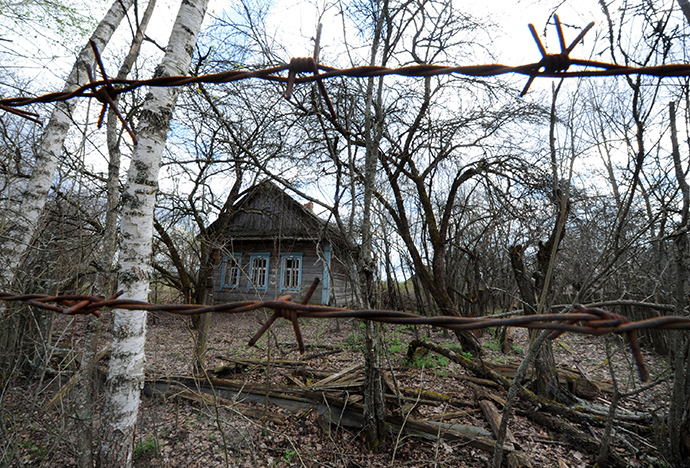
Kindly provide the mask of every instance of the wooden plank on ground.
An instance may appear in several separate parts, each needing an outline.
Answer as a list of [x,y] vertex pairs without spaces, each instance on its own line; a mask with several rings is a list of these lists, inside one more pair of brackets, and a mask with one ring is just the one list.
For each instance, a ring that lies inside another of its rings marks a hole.
[[[479,401],[480,407],[495,436],[498,437],[499,430],[502,420],[502,416],[498,409],[492,401],[485,399]],[[525,453],[516,450],[516,451],[508,453],[505,461],[509,468],[531,468],[532,466],[531,462]],[[506,440],[509,441],[512,446],[517,449],[517,442],[511,430],[507,427],[506,436]]]
[[196,392],[188,388],[176,385],[171,385],[168,391],[172,393],[171,398],[178,398],[205,404],[212,406],[218,405],[232,410],[252,419],[264,420],[283,425],[285,424],[285,418],[282,414],[259,408],[218,396],[214,396],[207,393]]
[[361,364],[356,364],[345,369],[330,376],[316,382],[309,386],[309,388],[314,389],[318,389],[323,387],[332,382],[334,382],[351,373],[354,373],[362,369],[365,365]]

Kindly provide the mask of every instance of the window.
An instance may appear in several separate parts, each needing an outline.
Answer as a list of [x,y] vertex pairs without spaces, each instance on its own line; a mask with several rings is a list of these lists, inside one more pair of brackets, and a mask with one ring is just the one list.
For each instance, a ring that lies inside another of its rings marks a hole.
[[239,286],[240,278],[240,270],[242,254],[235,254],[231,255],[226,255],[224,258],[221,277],[221,288],[236,288]]
[[300,289],[302,282],[302,253],[291,253],[287,254],[281,254],[281,289]]
[[250,254],[250,262],[249,283],[248,287],[251,289],[259,289],[266,290],[268,282],[269,262],[269,254]]

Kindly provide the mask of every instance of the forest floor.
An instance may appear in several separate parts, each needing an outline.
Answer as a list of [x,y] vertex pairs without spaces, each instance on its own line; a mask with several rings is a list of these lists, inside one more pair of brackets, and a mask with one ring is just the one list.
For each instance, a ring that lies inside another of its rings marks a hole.
[[[462,440],[448,440],[437,435],[424,440],[397,430],[390,434],[389,440],[374,453],[366,448],[360,430],[330,424],[314,409],[287,410],[266,402],[244,402],[244,395],[227,399],[201,398],[194,388],[185,389],[183,382],[164,393],[143,396],[135,438],[135,467],[374,467],[395,466],[418,467],[490,467],[492,454]],[[303,356],[298,353],[291,324],[280,319],[253,349],[245,345],[268,316],[262,312],[239,315],[213,315],[206,364],[211,376],[248,385],[306,388],[324,376],[352,368],[341,380],[343,388],[327,387],[334,396],[346,399],[360,390],[363,359],[364,324],[354,321],[301,320],[307,351]],[[492,431],[477,403],[477,393],[487,392],[501,410],[505,389],[481,383],[460,365],[434,353],[417,353],[412,363],[406,359],[408,344],[417,337],[457,351],[457,341],[453,335],[428,327],[382,326],[382,341],[387,351],[382,366],[404,395],[417,397],[389,401],[390,411],[415,420],[437,420]],[[34,380],[14,379],[13,384],[5,384],[2,400],[3,423],[0,438],[7,438],[0,460],[16,460],[16,466],[76,466],[76,446],[73,435],[70,404],[74,389],[51,406],[46,406],[68,379],[48,376],[40,385]],[[163,314],[149,316],[146,351],[146,374],[148,385],[155,381],[173,383],[192,377],[193,333],[185,319]],[[529,407],[519,403],[510,424],[517,449],[526,454],[533,467],[585,467],[594,465],[595,455],[557,433],[530,421]],[[599,405],[605,413],[611,401],[611,377],[604,338],[567,334],[552,344],[558,366],[587,376],[603,389],[589,404]],[[639,435],[629,425],[616,432],[612,448],[631,466],[657,466],[655,441],[640,423]],[[528,345],[527,331],[517,329],[511,349],[503,354],[492,331],[486,331],[481,338],[486,365],[507,369],[520,362]],[[624,340],[614,337],[607,339],[613,354],[612,364],[621,392],[641,386],[632,357]],[[666,381],[649,390],[621,401],[620,411],[656,413],[665,411],[672,381]],[[83,331],[83,318],[58,317],[54,335],[59,338],[58,349],[79,349]],[[667,371],[667,360],[642,349],[653,380]],[[603,427],[589,426],[585,430],[597,440],[603,434]],[[100,340],[104,347],[111,337],[104,329]],[[109,313],[105,312],[103,328],[108,328]]]

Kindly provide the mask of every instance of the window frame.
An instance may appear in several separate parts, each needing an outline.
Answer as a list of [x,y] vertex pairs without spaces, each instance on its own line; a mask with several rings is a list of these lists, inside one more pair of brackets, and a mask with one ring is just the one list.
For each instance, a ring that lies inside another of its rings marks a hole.
[[331,300],[332,296],[331,287],[331,246],[329,241],[325,239],[323,249],[323,270],[322,293],[321,303],[324,305],[330,305]]
[[[231,254],[224,254],[221,275],[221,280],[220,289],[238,289],[240,286],[241,275],[241,271],[242,253],[235,253]],[[228,273],[228,269],[227,269],[229,262],[232,258],[234,261],[234,265],[230,268],[231,272],[233,268],[237,268],[237,272],[236,281],[232,284],[227,284],[226,280]]]
[[[303,252],[290,252],[288,253],[282,253],[280,263],[281,266],[280,271],[280,291],[298,291],[302,289],[303,258],[304,255]],[[297,285],[293,286],[286,286],[285,276],[286,272],[286,259],[296,259],[299,261],[299,265],[297,275]]]
[[[249,256],[249,265],[248,286],[248,290],[255,290],[266,291],[268,287],[269,280],[270,264],[270,253],[265,253],[251,253]],[[254,261],[258,259],[265,259],[266,262],[264,276],[264,282],[263,286],[258,286],[253,282],[254,274],[254,267],[255,269]]]

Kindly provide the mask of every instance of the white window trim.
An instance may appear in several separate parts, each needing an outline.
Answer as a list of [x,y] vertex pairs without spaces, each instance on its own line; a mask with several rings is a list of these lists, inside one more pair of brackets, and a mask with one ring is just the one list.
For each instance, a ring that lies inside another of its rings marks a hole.
[[[268,287],[270,267],[270,253],[253,253],[249,255],[249,265],[248,290],[257,290],[266,291]],[[264,279],[264,286],[259,286],[255,285],[252,281],[254,274],[254,259],[259,259],[257,258],[262,258],[266,260],[266,263]]]
[[[292,252],[290,253],[285,253],[281,254],[280,283],[280,291],[293,290],[300,290],[302,287],[303,258],[303,252]],[[297,286],[291,287],[285,286],[284,276],[285,272],[285,261],[290,258],[299,259],[299,266]]]
[[[221,289],[238,289],[240,285],[241,273],[241,269],[242,253],[235,253],[233,254],[228,254],[224,255],[222,270],[221,275]],[[237,276],[235,284],[226,284],[228,261],[233,257],[237,268]]]

